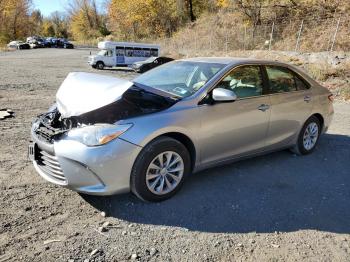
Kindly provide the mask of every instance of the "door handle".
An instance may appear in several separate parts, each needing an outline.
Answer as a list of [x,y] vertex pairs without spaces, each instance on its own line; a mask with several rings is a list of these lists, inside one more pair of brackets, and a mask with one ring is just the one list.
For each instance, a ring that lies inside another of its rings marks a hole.
[[259,110],[264,112],[270,108],[270,106],[265,104],[263,104],[259,106],[258,109]]
[[304,97],[304,101],[306,102],[310,102],[311,98],[311,97],[307,95],[307,96]]

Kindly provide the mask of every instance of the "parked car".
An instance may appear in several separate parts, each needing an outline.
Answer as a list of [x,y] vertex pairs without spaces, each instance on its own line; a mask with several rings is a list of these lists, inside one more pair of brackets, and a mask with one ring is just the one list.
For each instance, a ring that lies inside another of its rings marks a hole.
[[10,48],[21,49],[30,49],[30,45],[26,43],[25,43],[22,41],[12,41],[6,46]]
[[62,41],[59,42],[59,47],[67,49],[74,49],[74,45],[73,44],[66,40]]
[[54,38],[52,37],[47,37],[45,40],[46,45],[50,47],[53,47],[55,43],[54,40]]
[[174,59],[167,57],[151,57],[146,60],[133,63],[132,67],[136,73],[137,72],[142,73],[147,71],[158,66],[174,60]]
[[32,125],[31,133],[33,142],[29,145],[29,154],[36,170],[42,177],[51,182],[86,194],[107,195],[125,192],[130,190],[141,199],[149,201],[161,201],[174,195],[182,186],[187,176],[191,173],[221,164],[278,150],[289,148],[299,155],[309,154],[314,151],[321,134],[327,130],[333,117],[333,95],[304,72],[291,65],[279,62],[250,59],[226,58],[192,58],[168,63],[147,72],[130,81],[89,73],[70,73],[64,81],[56,94],[56,104],[47,112],[39,116]]
[[47,40],[46,41],[50,47],[54,47],[57,48],[59,43],[59,39],[53,37],[49,37],[45,39]]
[[27,40],[27,42],[30,46],[30,47],[34,49],[37,48],[41,48],[45,47],[45,43],[43,39],[37,38],[38,39],[33,39]]
[[52,42],[44,38],[43,40],[43,44],[45,48],[50,48],[52,43],[50,43]]

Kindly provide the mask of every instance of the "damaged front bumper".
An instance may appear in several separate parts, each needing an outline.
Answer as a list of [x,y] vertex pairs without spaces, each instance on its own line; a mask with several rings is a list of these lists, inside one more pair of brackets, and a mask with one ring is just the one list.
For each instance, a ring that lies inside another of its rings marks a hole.
[[138,146],[118,138],[104,145],[91,147],[85,145],[79,142],[67,139],[64,135],[57,139],[50,141],[43,137],[35,130],[39,124],[35,122],[31,131],[32,141],[29,147],[29,154],[36,170],[43,178],[50,182],[82,193],[98,195],[108,195],[126,192],[130,191],[130,176],[133,164],[137,156],[142,148]]

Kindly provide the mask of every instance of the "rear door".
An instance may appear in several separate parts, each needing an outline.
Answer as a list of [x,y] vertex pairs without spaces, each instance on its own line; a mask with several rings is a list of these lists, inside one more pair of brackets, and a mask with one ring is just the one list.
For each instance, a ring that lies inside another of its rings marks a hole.
[[269,90],[271,105],[271,112],[269,129],[266,141],[267,147],[278,147],[288,145],[299,132],[299,130],[311,113],[313,104],[313,99],[309,84],[297,74],[287,68],[279,66],[266,65],[265,75],[269,86]]

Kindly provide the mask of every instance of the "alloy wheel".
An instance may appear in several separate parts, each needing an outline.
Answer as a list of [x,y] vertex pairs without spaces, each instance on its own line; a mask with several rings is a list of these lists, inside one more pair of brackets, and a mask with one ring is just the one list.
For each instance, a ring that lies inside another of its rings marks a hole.
[[183,176],[184,172],[184,162],[182,158],[178,153],[171,151],[167,151],[159,154],[151,161],[146,173],[146,183],[149,190],[153,193],[157,195],[162,195],[166,194],[170,192],[176,188],[180,182]]
[[304,132],[303,139],[303,145],[305,149],[309,151],[310,150],[314,147],[317,141],[319,133],[318,126],[315,122],[310,122],[312,123],[309,123]]

